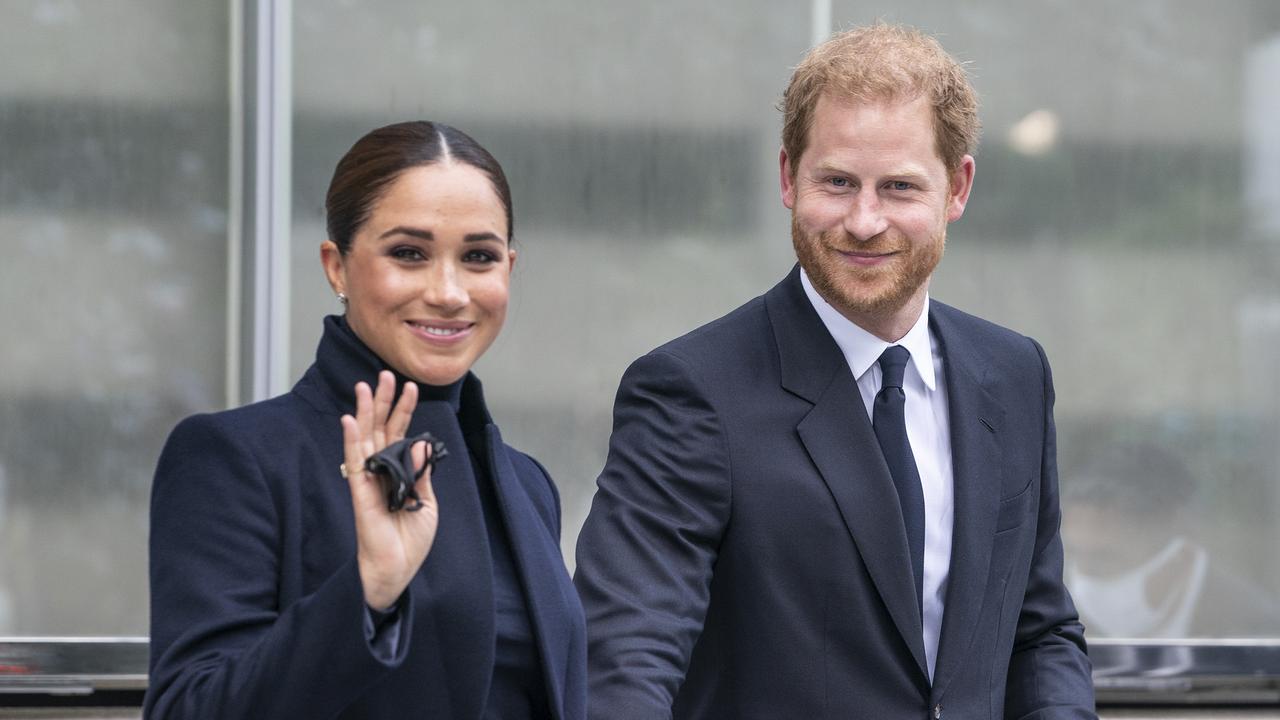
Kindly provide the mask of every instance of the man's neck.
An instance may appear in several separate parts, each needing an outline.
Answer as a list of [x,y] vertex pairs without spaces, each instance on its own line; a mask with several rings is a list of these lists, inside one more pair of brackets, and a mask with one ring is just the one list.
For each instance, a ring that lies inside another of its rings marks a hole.
[[907,334],[917,322],[923,310],[928,288],[921,288],[901,306],[880,312],[874,311],[858,312],[832,304],[837,311],[851,322],[886,342],[895,343]]

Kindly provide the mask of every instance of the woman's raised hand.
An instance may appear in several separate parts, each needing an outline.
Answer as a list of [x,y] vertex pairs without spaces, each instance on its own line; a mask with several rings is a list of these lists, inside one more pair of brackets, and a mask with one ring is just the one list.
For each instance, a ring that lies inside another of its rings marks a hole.
[[[353,500],[359,571],[366,603],[373,609],[384,610],[392,606],[417,572],[430,551],[438,526],[438,505],[432,488],[429,467],[415,485],[423,507],[415,512],[390,512],[378,478],[364,470],[365,459],[405,437],[418,397],[418,385],[407,381],[394,408],[395,380],[392,372],[382,371],[375,392],[364,381],[356,384],[356,414],[341,417],[344,442],[344,464]],[[414,443],[412,454],[415,471],[423,467],[429,450],[425,442]]]

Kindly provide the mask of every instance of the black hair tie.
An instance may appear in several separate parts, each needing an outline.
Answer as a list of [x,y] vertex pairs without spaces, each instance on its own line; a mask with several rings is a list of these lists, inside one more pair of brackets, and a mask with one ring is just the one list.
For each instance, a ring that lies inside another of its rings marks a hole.
[[[393,512],[400,510],[415,511],[422,509],[423,504],[415,488],[415,481],[421,477],[426,470],[448,455],[443,441],[437,439],[428,432],[395,442],[365,460],[365,470],[377,475],[387,499],[388,511]],[[421,441],[427,442],[431,449],[422,468],[415,471],[412,455],[412,446]]]

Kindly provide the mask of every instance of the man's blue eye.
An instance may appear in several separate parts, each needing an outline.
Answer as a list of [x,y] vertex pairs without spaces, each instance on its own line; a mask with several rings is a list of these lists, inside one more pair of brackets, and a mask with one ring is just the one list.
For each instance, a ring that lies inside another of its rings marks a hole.
[[830,179],[830,183],[837,187],[846,187],[848,184],[848,179],[841,177],[834,177]]
[[911,189],[912,186],[911,183],[904,181],[895,181],[891,183],[892,188],[895,190],[903,191]]

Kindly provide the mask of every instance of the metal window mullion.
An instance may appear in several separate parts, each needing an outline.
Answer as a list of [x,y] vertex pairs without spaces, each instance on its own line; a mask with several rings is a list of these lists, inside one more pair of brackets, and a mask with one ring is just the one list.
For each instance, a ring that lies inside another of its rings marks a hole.
[[832,5],[831,0],[811,0],[811,35],[810,42],[811,46],[816,46],[827,40],[832,32]]
[[290,250],[291,212],[291,0],[242,0],[248,7],[245,26],[252,46],[242,75],[251,91],[242,94],[246,103],[240,115],[245,123],[245,156],[253,161],[244,163],[242,193],[248,211],[242,219],[247,242],[245,277],[253,279],[247,312],[238,314],[249,326],[238,335],[249,340],[249,352],[240,355],[252,368],[251,378],[240,378],[241,401],[260,400],[288,390],[289,356]]
[[224,402],[227,407],[235,406],[242,401],[241,372],[242,368],[243,336],[241,310],[245,295],[243,289],[243,257],[245,198],[246,179],[244,175],[245,159],[245,80],[244,75],[246,26],[244,15],[245,0],[229,0],[228,47],[228,163],[226,309],[226,361],[224,379]]

